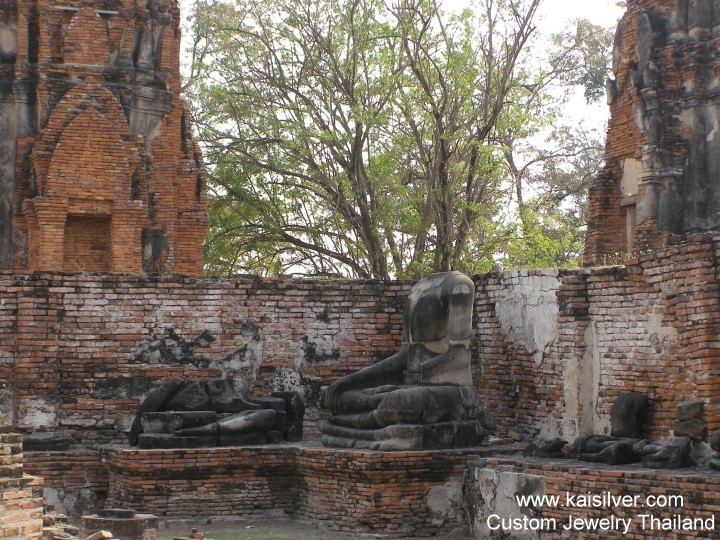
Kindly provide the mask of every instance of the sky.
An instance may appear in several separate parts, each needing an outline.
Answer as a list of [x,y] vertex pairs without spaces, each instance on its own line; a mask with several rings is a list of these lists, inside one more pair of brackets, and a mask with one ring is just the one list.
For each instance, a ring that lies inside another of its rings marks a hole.
[[[619,8],[616,0],[545,0],[539,9],[539,17],[538,24],[552,32],[561,31],[569,21],[581,18],[585,18],[596,24],[604,26],[614,26],[623,14],[623,9]],[[457,0],[450,0],[457,3]]]

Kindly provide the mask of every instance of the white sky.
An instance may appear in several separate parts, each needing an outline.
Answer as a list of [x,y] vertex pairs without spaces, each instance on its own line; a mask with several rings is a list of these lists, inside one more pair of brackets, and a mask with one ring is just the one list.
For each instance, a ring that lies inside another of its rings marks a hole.
[[[589,19],[592,23],[604,26],[614,26],[623,13],[623,9],[617,7],[617,0],[543,0],[538,12],[537,23],[543,33],[556,33],[563,30],[567,23],[576,19],[582,18]],[[473,0],[442,0],[442,5],[446,8],[454,10],[472,5]]]
[[538,24],[544,32],[554,33],[562,30],[568,22],[581,18],[585,18],[596,24],[604,26],[614,26],[622,15],[624,10],[616,6],[617,0],[545,0],[539,9],[539,15]]

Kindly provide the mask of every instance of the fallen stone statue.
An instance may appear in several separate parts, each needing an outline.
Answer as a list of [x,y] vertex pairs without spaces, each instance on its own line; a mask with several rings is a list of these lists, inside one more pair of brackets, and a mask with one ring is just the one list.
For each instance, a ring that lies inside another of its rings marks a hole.
[[579,460],[617,465],[641,462],[644,467],[654,469],[675,469],[689,467],[695,464],[691,457],[691,438],[686,436],[675,436],[662,443],[652,443],[642,437],[647,423],[649,400],[646,394],[632,392],[619,395],[611,412],[611,435],[591,435],[579,438],[574,443],[574,453]]
[[574,444],[577,457],[580,461],[599,462],[616,465],[633,463],[641,461],[641,456],[634,452],[634,445],[642,441],[648,414],[649,400],[645,393],[631,392],[618,395],[611,412],[611,435],[590,435],[577,439]]
[[472,316],[475,288],[472,280],[459,272],[433,274],[415,284],[411,289],[404,313],[404,336],[400,351],[384,360],[341,378],[330,386],[323,395],[322,405],[332,411],[332,417],[319,423],[324,446],[350,448],[385,450],[414,450],[471,447],[479,445],[483,437],[477,393],[470,370],[470,345],[472,334]]
[[233,446],[277,443],[282,440],[297,441],[302,438],[302,426],[304,414],[304,404],[299,392],[273,392],[271,397],[245,399],[237,394],[230,379],[212,379],[205,381],[188,381],[181,379],[170,379],[148,395],[140,406],[128,435],[129,443],[145,449],[158,448],[188,448],[218,446]]

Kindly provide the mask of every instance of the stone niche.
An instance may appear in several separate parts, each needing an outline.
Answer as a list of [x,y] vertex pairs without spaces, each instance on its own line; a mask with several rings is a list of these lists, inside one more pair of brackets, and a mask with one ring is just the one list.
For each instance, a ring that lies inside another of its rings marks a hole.
[[107,89],[98,84],[88,83],[74,89],[56,106],[54,115],[31,154],[37,195],[23,200],[24,216],[28,234],[28,268],[34,270],[52,268],[67,271],[142,271],[140,236],[146,211],[142,200],[134,199],[127,172],[136,168],[140,160],[139,144],[130,141],[129,129],[119,102]]

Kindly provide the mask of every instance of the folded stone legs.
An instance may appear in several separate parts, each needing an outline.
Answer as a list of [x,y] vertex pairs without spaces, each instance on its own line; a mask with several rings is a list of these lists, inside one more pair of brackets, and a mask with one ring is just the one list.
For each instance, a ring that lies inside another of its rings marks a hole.
[[388,386],[347,391],[340,398],[334,415],[327,420],[320,422],[319,428],[323,436],[323,444],[334,447],[381,450],[421,450],[479,446],[483,436],[483,430],[479,421],[478,399],[475,389],[469,386],[445,385]]

